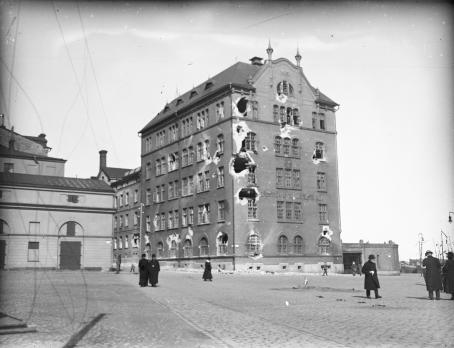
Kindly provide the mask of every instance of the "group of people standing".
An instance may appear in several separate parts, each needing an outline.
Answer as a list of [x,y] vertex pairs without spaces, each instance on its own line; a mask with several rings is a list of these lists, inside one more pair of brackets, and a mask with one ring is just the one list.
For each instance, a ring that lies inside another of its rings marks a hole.
[[159,261],[156,259],[156,255],[152,254],[151,260],[146,259],[146,254],[142,254],[142,257],[138,264],[139,272],[139,283],[140,287],[145,287],[149,284],[154,288],[158,282],[158,277],[160,269]]
[[422,266],[424,270],[424,278],[429,296],[429,299],[433,300],[435,291],[435,300],[440,300],[440,292],[443,288],[446,293],[451,293],[451,300],[454,300],[454,252],[447,252],[447,260],[442,267],[439,259],[433,256],[433,251],[427,250],[425,254],[425,258],[422,263]]

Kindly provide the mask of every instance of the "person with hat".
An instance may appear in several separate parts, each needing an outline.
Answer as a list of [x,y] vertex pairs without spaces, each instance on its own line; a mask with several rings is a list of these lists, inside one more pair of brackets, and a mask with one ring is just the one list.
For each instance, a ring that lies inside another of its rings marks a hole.
[[144,253],[141,255],[142,257],[138,264],[139,272],[139,283],[140,287],[145,287],[147,286],[148,278],[148,274],[147,267],[148,261],[146,258],[146,254]]
[[160,270],[160,266],[159,262],[156,258],[156,254],[152,254],[152,258],[148,262],[148,279],[152,287],[156,287],[156,285],[158,282],[158,277]]
[[377,299],[383,297],[378,294],[378,290],[380,286],[377,273],[377,268],[375,262],[375,256],[371,254],[368,258],[368,260],[363,266],[361,270],[362,273],[365,274],[364,285],[364,289],[366,290],[366,294],[367,298],[371,298],[370,296],[370,292],[372,289],[375,293],[375,298]]
[[435,290],[436,296],[436,300],[440,300],[440,290],[442,289],[441,272],[441,265],[439,259],[432,256],[432,251],[427,250],[425,254],[426,258],[423,260],[422,265],[423,269],[425,269],[424,276],[425,281],[427,290],[429,294],[429,299],[434,300],[433,293]]
[[210,257],[208,257],[205,263],[204,272],[202,277],[204,281],[208,281],[206,280],[212,281],[212,275],[211,271],[212,269],[210,259]]
[[447,258],[448,258],[442,269],[445,276],[445,292],[451,294],[451,300],[454,300],[454,262],[453,257],[454,259],[454,253],[451,251],[447,253]]

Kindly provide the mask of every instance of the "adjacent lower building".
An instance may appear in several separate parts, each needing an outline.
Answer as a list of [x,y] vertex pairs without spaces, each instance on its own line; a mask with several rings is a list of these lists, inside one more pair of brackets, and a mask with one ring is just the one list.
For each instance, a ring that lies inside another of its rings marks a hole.
[[171,101],[140,132],[142,139],[142,170],[141,187],[145,221],[145,236],[150,242],[149,251],[157,254],[163,264],[184,267],[197,267],[210,255],[214,264],[226,269],[280,269],[319,272],[322,264],[329,264],[334,272],[343,272],[339,199],[336,128],[335,113],[339,105],[310,84],[301,67],[301,55],[297,52],[295,64],[284,58],[272,59],[273,50],[270,45],[267,50],[268,58],[263,64],[262,58],[253,57],[250,64],[239,62]]

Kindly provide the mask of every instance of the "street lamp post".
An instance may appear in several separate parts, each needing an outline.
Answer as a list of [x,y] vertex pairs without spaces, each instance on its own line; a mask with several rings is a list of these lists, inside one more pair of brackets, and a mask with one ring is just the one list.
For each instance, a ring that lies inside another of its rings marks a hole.
[[419,240],[418,242],[419,246],[419,256],[420,262],[421,276],[423,276],[422,261],[422,249],[424,241],[424,239],[422,233],[420,233],[418,234]]
[[446,243],[447,248],[448,246],[448,237],[441,229],[440,233],[441,241],[441,245],[442,259],[444,262],[444,256],[443,243],[444,245],[443,240],[443,236],[445,237]]
[[143,251],[142,250],[142,244],[143,246],[142,239],[143,237],[142,233],[143,227],[142,229],[143,221],[142,216],[144,212],[143,211],[144,203],[140,203],[139,212],[139,258],[140,260]]

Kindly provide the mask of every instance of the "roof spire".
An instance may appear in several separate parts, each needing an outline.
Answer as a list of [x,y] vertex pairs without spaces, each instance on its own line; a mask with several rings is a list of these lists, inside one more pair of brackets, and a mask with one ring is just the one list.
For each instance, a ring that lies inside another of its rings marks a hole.
[[297,66],[300,67],[301,65],[300,66],[301,58],[302,58],[299,51],[299,46],[297,43],[297,52],[295,56],[296,62],[297,62]]
[[272,58],[272,54],[274,50],[273,49],[271,46],[270,39],[269,40],[268,49],[267,47],[266,51],[268,55],[268,62],[271,63]]

